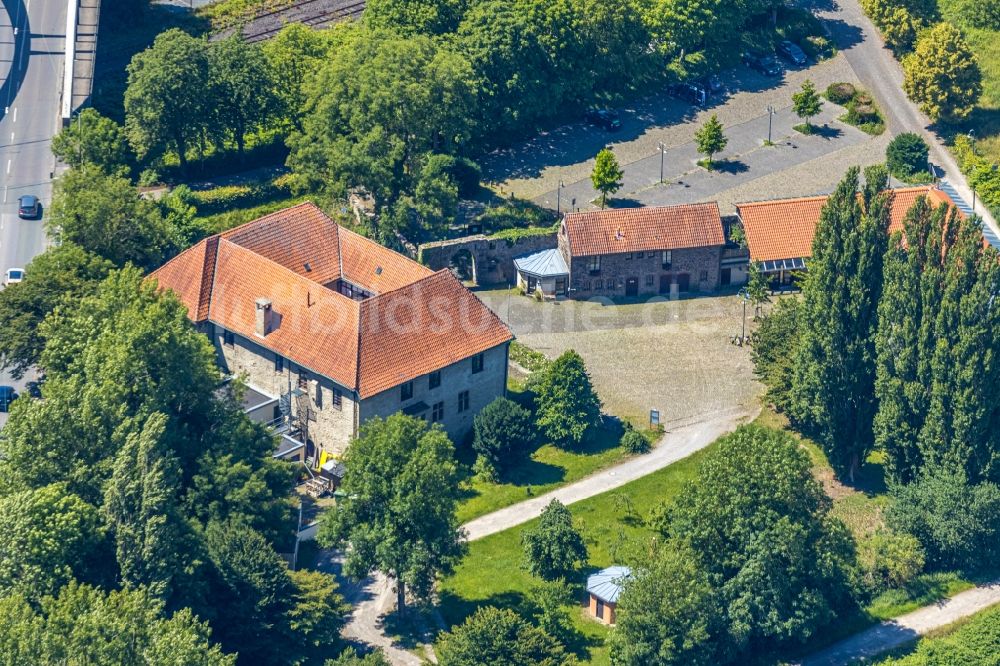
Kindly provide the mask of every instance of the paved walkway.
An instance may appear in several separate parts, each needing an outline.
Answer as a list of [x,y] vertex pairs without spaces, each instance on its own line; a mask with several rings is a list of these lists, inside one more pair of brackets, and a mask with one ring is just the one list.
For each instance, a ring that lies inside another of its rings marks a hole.
[[468,540],[473,541],[527,522],[539,516],[543,508],[553,499],[558,499],[564,504],[572,504],[616,488],[657,471],[702,449],[755,415],[740,409],[732,410],[716,414],[699,422],[673,429],[665,434],[656,448],[648,454],[634,458],[574,483],[470,521],[464,525],[468,533]]
[[800,666],[845,666],[862,659],[869,659],[912,642],[930,631],[944,627],[992,606],[1000,603],[1000,582],[968,590],[942,602],[922,608],[893,620],[887,621],[844,640],[802,661]]

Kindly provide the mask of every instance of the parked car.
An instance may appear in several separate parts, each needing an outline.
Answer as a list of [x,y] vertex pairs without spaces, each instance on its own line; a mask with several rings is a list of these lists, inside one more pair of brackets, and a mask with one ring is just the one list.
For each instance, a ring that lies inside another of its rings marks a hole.
[[767,76],[778,76],[782,73],[782,68],[776,57],[771,54],[763,54],[750,52],[743,55],[743,60],[744,64],[757,71]]
[[6,271],[4,282],[4,286],[21,282],[24,278],[25,272],[23,268],[11,268]]
[[706,76],[699,80],[699,84],[703,86],[711,95],[716,95],[721,93],[726,89],[720,76],[716,74],[712,74],[707,76]]
[[36,219],[40,213],[40,203],[38,197],[34,195],[24,195],[19,198],[18,211],[19,217],[23,219]]
[[669,86],[667,91],[669,95],[687,102],[693,105],[704,106],[707,101],[707,94],[706,90],[702,85],[695,83],[678,83]]
[[42,398],[41,386],[42,382],[41,380],[34,380],[26,382],[26,389],[29,395],[34,398]]
[[783,40],[778,46],[778,52],[796,66],[802,66],[806,64],[808,59],[804,51],[796,44],[788,40]]
[[15,390],[12,386],[0,386],[0,412],[8,412],[11,404],[18,396]]
[[601,109],[591,109],[586,114],[586,120],[591,124],[599,126],[608,131],[618,131],[622,126],[619,114],[613,110]]

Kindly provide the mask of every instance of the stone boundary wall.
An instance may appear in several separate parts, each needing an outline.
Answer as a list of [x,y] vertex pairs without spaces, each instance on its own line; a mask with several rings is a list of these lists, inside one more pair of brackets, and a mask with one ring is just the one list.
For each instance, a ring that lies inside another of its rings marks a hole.
[[479,285],[514,285],[517,281],[514,259],[541,251],[557,247],[557,231],[547,233],[523,237],[515,240],[496,239],[480,234],[442,241],[437,241],[420,245],[417,252],[417,260],[433,270],[440,270],[449,267],[454,256],[466,251],[472,256],[473,280]]

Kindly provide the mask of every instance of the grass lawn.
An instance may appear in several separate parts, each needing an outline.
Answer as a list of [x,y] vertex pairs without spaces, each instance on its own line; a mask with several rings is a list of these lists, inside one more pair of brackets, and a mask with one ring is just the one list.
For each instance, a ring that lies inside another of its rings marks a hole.
[[[964,648],[966,656],[971,651],[983,660],[974,663],[989,664],[996,663],[995,659],[1000,647],[1000,633],[996,629],[1000,620],[1000,605],[995,605],[952,624],[930,632],[916,642],[890,653],[873,664],[877,666],[926,666],[930,664],[945,663],[948,658],[954,659],[959,656],[955,648]],[[916,652],[913,657],[906,657]]]
[[1000,162],[1000,31],[972,28],[964,24],[958,12],[961,2],[957,0],[937,0],[944,18],[961,29],[966,39],[977,56],[983,76],[984,91],[977,108],[969,118],[959,127],[955,128],[956,133],[964,133],[973,128],[977,135],[977,151],[996,162]]
[[[714,444],[690,457],[615,490],[569,506],[589,549],[588,568],[580,577],[581,595],[586,574],[619,561],[616,555],[619,551],[656,535],[644,523],[653,509],[673,497],[695,476],[701,459],[713,448]],[[469,553],[453,574],[439,585],[441,611],[447,626],[456,625],[482,605],[490,605],[511,608],[529,617],[532,612],[531,591],[538,583],[522,567],[521,532],[537,523],[532,521],[471,543]],[[852,616],[840,618],[837,623],[821,632],[792,657],[799,657],[822,648],[880,621],[901,615],[969,588],[975,584],[992,578],[993,572],[974,577],[950,572],[922,574],[905,587],[882,593]],[[833,514],[845,522],[856,538],[863,538],[882,526],[882,511],[887,501],[880,457],[869,456],[854,487],[848,487],[836,481],[824,454],[815,443],[796,435],[814,462],[814,472],[834,501]],[[579,638],[570,646],[584,664],[609,664],[609,655],[603,644],[609,629],[585,617],[582,607],[573,616]],[[765,409],[756,421],[759,425],[786,430],[787,420]],[[541,450],[535,455],[548,455]]]
[[[588,571],[580,576],[581,590],[586,574],[614,563],[616,550],[630,541],[651,537],[652,533],[643,522],[651,510],[663,501],[672,497],[694,476],[699,460],[705,455],[703,451],[648,476],[630,483],[616,490],[569,506],[589,549]],[[536,525],[538,519],[471,543],[469,553],[453,575],[440,584],[441,611],[448,626],[459,623],[480,606],[493,605],[517,609],[527,614],[531,612],[530,591],[537,583],[522,566],[521,532]],[[582,606],[580,612],[574,614],[574,623],[579,633],[579,640],[571,647],[585,663],[608,664],[608,656],[602,642],[608,631],[606,626],[584,618]]]

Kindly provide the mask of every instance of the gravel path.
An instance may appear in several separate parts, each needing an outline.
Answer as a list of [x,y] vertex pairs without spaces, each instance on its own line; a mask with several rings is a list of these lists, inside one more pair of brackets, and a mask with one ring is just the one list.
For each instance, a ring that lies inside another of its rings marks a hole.
[[859,660],[867,660],[894,649],[911,643],[930,631],[944,627],[996,604],[1000,604],[1000,582],[970,589],[942,602],[926,607],[881,624],[859,633],[805,659],[800,666],[846,666]]

